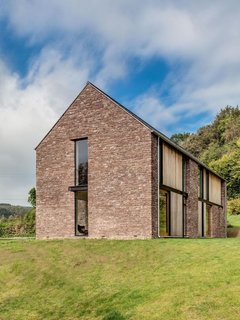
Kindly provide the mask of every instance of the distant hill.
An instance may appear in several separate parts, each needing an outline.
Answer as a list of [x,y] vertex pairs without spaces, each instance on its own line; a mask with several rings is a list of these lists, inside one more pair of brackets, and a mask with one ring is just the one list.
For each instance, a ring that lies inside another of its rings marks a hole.
[[8,218],[12,216],[13,217],[20,216],[24,215],[24,214],[32,209],[32,207],[25,206],[13,205],[5,203],[0,203],[0,218]]
[[212,123],[202,127],[194,134],[186,133],[179,133],[175,134],[170,138],[174,141],[190,152],[211,168],[217,172],[224,178],[226,179],[228,188],[228,195],[229,199],[240,198],[240,110],[238,106],[236,107],[227,106],[219,112]]

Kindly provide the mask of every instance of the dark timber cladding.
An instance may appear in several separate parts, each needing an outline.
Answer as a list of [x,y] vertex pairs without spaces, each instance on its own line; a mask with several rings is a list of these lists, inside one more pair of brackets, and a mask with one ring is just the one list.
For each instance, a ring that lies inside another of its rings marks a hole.
[[130,238],[175,237],[224,237],[226,233],[226,186],[224,180],[197,159],[92,84],[88,82],[85,87],[36,148],[37,170],[37,238],[65,238],[78,237],[126,239]]

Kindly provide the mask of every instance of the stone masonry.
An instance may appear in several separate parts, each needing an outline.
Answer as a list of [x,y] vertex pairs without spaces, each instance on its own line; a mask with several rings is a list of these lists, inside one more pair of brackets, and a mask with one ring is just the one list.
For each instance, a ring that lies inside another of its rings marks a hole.
[[[58,238],[75,238],[75,201],[74,192],[69,191],[69,186],[74,186],[75,180],[75,169],[74,140],[88,137],[88,238],[110,238],[115,239],[158,238],[159,229],[158,205],[159,183],[158,134],[144,123],[98,89],[89,82],[55,125],[36,148],[37,192],[36,232],[37,239]],[[188,196],[184,199],[185,207],[184,227],[185,235],[192,238],[198,237],[198,163],[190,157],[186,157],[186,192]],[[222,207],[214,205],[210,207],[209,217],[210,237],[226,237],[226,184],[222,181]]]
[[188,194],[188,196],[186,200],[186,208],[185,213],[186,211],[185,222],[185,234],[189,237],[198,237],[198,164],[194,161],[192,159],[188,159],[187,161],[186,168],[186,191]]
[[216,206],[215,205],[211,206],[209,216],[210,214],[210,236],[213,237],[226,237],[226,231],[227,233],[226,226],[226,213],[225,215],[226,209],[226,182],[223,181],[222,184],[221,189],[222,207]]
[[74,193],[68,191],[68,187],[74,185],[74,144],[73,139],[88,138],[88,163],[89,167],[88,186],[88,212],[89,238],[152,238],[152,213],[157,208],[153,206],[152,184],[155,177],[152,172],[152,148],[157,148],[152,140],[152,135],[150,130],[90,84],[87,85],[37,148],[37,219],[36,226],[38,239],[49,238],[73,238],[75,233],[74,210]]

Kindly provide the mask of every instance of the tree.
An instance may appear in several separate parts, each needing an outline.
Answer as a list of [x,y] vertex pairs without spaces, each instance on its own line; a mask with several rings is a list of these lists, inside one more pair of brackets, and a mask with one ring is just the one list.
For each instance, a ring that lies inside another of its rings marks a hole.
[[35,208],[36,206],[36,190],[34,186],[29,192],[28,195],[28,201],[32,206],[33,207]]
[[177,133],[172,135],[170,139],[174,142],[180,145],[182,145],[182,144],[191,134],[187,132],[183,132],[185,133]]

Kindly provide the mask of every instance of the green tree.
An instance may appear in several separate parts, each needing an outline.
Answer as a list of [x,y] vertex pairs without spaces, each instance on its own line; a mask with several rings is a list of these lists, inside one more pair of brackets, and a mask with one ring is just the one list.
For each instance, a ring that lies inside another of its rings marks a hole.
[[190,133],[183,132],[185,133],[177,133],[172,135],[170,139],[174,142],[180,145],[181,146],[184,141],[190,136]]
[[[227,106],[219,112],[212,123],[206,126],[199,128],[197,132],[188,136],[187,138],[182,141],[181,146],[197,157],[203,162],[221,175],[221,176],[227,180],[228,194],[229,199],[240,198],[240,109],[237,105],[236,107]],[[178,133],[176,138],[181,137]]]
[[36,190],[34,186],[29,192],[28,195],[28,201],[32,206],[33,207],[35,208],[36,206]]

